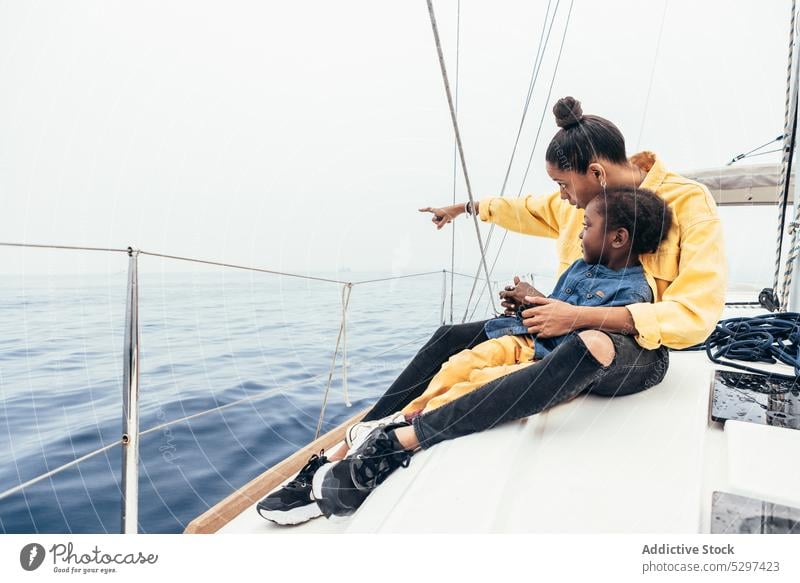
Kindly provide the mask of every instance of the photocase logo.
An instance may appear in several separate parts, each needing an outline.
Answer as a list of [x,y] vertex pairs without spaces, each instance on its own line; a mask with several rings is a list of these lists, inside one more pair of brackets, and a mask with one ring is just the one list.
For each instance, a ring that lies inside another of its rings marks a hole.
[[32,571],[41,566],[45,558],[45,550],[42,545],[35,543],[30,543],[23,547],[20,553],[20,563],[23,569],[27,571]]

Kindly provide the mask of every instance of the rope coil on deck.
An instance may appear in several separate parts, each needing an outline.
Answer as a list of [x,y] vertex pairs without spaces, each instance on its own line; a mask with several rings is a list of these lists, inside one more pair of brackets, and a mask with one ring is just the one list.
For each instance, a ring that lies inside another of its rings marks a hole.
[[[711,362],[749,372],[787,380],[796,380],[800,374],[800,313],[791,312],[765,314],[751,317],[738,317],[721,320],[706,341],[684,350],[691,351],[705,350]],[[795,375],[790,375],[767,371],[736,363],[730,360],[774,364],[778,362],[791,366]]]

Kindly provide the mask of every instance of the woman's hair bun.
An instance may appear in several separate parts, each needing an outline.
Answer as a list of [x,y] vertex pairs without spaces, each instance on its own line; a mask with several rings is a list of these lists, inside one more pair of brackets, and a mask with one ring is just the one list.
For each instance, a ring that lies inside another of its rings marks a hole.
[[580,101],[571,96],[567,96],[558,100],[553,107],[553,112],[555,116],[556,125],[561,128],[567,129],[581,122],[583,118],[583,113]]

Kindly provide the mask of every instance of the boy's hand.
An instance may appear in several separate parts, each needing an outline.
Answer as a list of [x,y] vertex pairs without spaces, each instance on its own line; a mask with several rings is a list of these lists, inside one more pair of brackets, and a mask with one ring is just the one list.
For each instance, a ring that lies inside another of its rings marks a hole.
[[523,324],[527,327],[530,334],[535,334],[542,338],[557,337],[568,333],[575,329],[580,311],[579,307],[562,301],[549,298],[528,296],[523,299],[528,303],[533,304],[533,307],[527,309],[522,312]]
[[525,303],[527,297],[544,297],[544,294],[535,289],[532,285],[526,282],[522,282],[518,276],[514,276],[514,286],[506,286],[505,290],[499,293],[501,304],[505,309],[504,315],[511,316],[515,315],[516,309]]

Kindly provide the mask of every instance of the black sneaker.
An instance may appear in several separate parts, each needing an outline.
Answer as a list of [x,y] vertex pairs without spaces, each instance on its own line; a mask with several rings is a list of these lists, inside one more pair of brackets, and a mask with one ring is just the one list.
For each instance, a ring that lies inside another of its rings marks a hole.
[[258,503],[257,508],[260,515],[266,519],[281,525],[293,525],[302,523],[321,515],[321,511],[311,496],[311,485],[313,476],[318,469],[329,462],[321,450],[320,455],[312,455],[308,462],[292,480],[274,490]]
[[326,518],[332,515],[345,516],[355,512],[371,492],[389,476],[398,467],[408,467],[412,453],[402,448],[392,432],[395,428],[408,425],[407,422],[376,427],[357,449],[349,453],[345,459],[327,465],[314,475],[312,487],[313,495],[319,508]]

